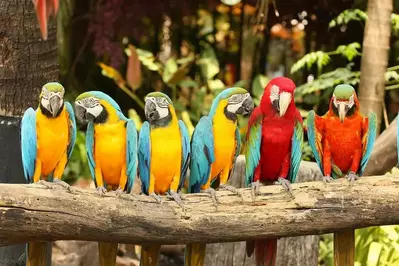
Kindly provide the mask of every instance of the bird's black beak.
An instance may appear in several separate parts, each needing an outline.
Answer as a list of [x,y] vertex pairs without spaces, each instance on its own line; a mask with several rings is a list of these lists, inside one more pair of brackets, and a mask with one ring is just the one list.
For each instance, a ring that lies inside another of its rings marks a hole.
[[87,119],[88,114],[87,109],[80,105],[75,103],[75,115],[78,120],[82,123],[87,123],[89,119]]
[[236,114],[239,115],[246,115],[251,113],[254,108],[254,102],[251,96],[250,96],[244,100],[240,108],[237,109]]
[[50,113],[55,117],[58,113],[61,107],[61,98],[57,95],[53,95],[49,100]]
[[159,119],[159,114],[156,108],[156,104],[152,101],[151,100],[147,100],[145,104],[145,115],[147,120],[151,122],[151,121],[155,121],[155,120]]

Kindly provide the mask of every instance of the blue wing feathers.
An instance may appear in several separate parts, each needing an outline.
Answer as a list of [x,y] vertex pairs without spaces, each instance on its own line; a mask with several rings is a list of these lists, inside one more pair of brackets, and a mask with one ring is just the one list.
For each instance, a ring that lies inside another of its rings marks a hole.
[[93,151],[94,151],[94,127],[93,122],[89,122],[87,126],[86,137],[86,145],[88,162],[90,171],[96,187],[97,187],[97,185],[95,175],[95,163]]
[[303,137],[303,128],[301,123],[297,120],[295,124],[294,130],[292,138],[291,157],[291,162],[289,174],[289,178],[290,182],[294,183],[296,181],[297,173],[298,173],[302,157]]
[[368,134],[366,141],[366,142],[362,144],[367,146],[364,149],[363,155],[361,160],[360,167],[359,175],[360,177],[363,173],[365,169],[370,158],[371,154],[375,141],[376,137],[377,123],[377,118],[375,113],[371,112],[368,116],[368,130],[367,134]]
[[211,164],[215,161],[214,148],[213,126],[211,118],[203,116],[198,123],[194,131],[191,142],[191,155],[190,166],[189,189],[189,193],[196,193],[200,192],[201,186],[205,184],[208,180],[210,173]]
[[127,181],[127,185],[126,189],[127,193],[130,193],[133,187],[135,177],[136,177],[138,161],[137,145],[138,141],[137,131],[135,126],[134,121],[129,119],[126,124],[126,140],[127,138],[126,145],[126,167]]
[[67,150],[68,159],[68,161],[71,156],[76,142],[77,129],[76,126],[76,121],[72,105],[68,102],[64,102],[65,106],[68,113],[69,121],[69,142]]
[[311,148],[316,161],[321,171],[323,172],[321,157],[320,156],[317,148],[317,144],[316,142],[317,140],[316,129],[317,131],[315,122],[316,116],[315,112],[313,110],[309,112],[307,120],[307,129],[308,141]]
[[179,120],[179,126],[181,135],[182,145],[182,152],[181,175],[178,190],[179,190],[183,187],[186,177],[187,170],[189,165],[190,157],[190,139],[188,131],[183,121]]
[[247,136],[247,144],[245,153],[246,163],[245,180],[246,186],[250,185],[254,179],[254,174],[255,170],[259,163],[261,155],[260,152],[262,132],[261,133],[262,127],[262,119],[258,118],[254,123],[249,126]]
[[25,178],[29,184],[34,181],[32,179],[34,174],[35,168],[35,164],[37,152],[36,124],[36,111],[32,108],[30,108],[25,111],[21,123],[21,146],[22,160]]
[[146,120],[142,125],[139,135],[139,145],[138,158],[139,174],[142,184],[142,191],[146,194],[148,194],[150,175],[150,160],[151,154],[150,131],[150,126],[149,124]]

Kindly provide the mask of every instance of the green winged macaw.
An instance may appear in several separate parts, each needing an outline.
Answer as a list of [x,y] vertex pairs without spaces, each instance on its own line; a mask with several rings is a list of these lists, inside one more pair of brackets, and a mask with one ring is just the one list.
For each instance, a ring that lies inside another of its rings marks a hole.
[[[73,109],[71,104],[63,100],[65,91],[62,85],[55,82],[44,84],[39,99],[39,107],[35,110],[29,107],[24,114],[21,123],[21,147],[23,168],[25,177],[28,183],[41,183],[49,187],[53,186],[49,183],[41,178],[43,178],[69,189],[69,185],[61,180],[62,175],[74,148],[76,137],[76,123]],[[47,243],[36,242],[27,244],[27,265],[33,266],[46,264],[46,255]]]
[[[104,93],[99,91],[89,91],[78,96],[75,101],[76,115],[79,120],[83,122],[87,122],[86,143],[88,161],[90,170],[96,187],[97,192],[101,195],[105,194],[108,190],[116,190],[116,194],[119,195],[125,191],[130,194],[137,171],[138,160],[137,153],[137,141],[138,143],[137,131],[133,120],[126,118],[118,105],[111,97]],[[99,251],[100,265],[107,266],[115,265],[116,261],[117,249],[118,244],[114,243],[99,243]]]
[[[213,101],[209,115],[201,118],[194,130],[191,143],[191,148],[192,152],[190,166],[189,188],[189,193],[194,193],[205,192],[210,193],[214,204],[216,204],[215,190],[211,186],[217,187],[235,192],[235,188],[226,184],[233,171],[235,162],[240,152],[240,133],[237,124],[237,116],[249,114],[254,109],[254,103],[249,93],[244,88],[234,87],[222,91]],[[206,244],[190,244],[186,246],[185,263],[186,266],[199,266],[204,264]]]
[[[166,95],[160,92],[154,92],[147,95],[145,99],[145,114],[147,121],[144,122],[140,130],[139,137],[139,175],[142,182],[142,192],[153,197],[159,202],[161,202],[161,195],[166,194],[175,200],[178,205],[183,206],[178,192],[183,187],[190,157],[190,141],[188,132],[184,122],[177,118],[173,104],[170,98]],[[142,246],[141,261],[140,265],[144,266],[157,265],[160,245]]]

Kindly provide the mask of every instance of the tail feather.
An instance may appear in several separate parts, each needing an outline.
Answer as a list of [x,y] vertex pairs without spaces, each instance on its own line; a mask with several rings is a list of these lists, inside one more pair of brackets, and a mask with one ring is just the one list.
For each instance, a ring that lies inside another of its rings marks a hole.
[[159,245],[150,245],[148,246],[142,246],[141,253],[140,262],[140,266],[157,266],[158,264],[158,259],[160,251],[161,246]]
[[118,247],[118,243],[110,243],[100,242],[98,243],[99,257],[99,262],[100,266],[115,266]]
[[275,266],[276,261],[277,241],[277,237],[276,239],[260,240],[256,240],[255,243],[255,255],[256,265],[259,266]]
[[32,242],[27,244],[26,259],[26,266],[42,266],[47,265],[47,251],[48,243],[46,242]]
[[188,244],[187,246],[186,244],[185,257],[185,266],[203,266],[204,264],[205,258],[206,244]]

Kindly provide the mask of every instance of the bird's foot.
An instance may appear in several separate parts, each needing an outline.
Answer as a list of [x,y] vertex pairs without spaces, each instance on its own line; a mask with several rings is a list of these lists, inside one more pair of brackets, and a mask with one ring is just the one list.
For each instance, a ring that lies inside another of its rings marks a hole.
[[256,196],[257,195],[261,194],[259,192],[260,184],[259,179],[258,181],[252,182],[251,185],[251,195],[254,202]]
[[72,192],[72,189],[70,185],[64,181],[61,180],[57,178],[54,178],[53,183],[57,185],[61,186],[67,190],[69,191],[67,192]]
[[347,176],[348,180],[351,184],[356,180],[358,180],[359,176],[354,173],[353,171],[350,171],[348,175]]
[[45,180],[42,179],[37,182],[35,183],[38,184],[43,185],[47,187],[48,189],[52,189],[54,188],[54,184],[51,182],[49,182]]
[[285,190],[290,192],[292,191],[291,184],[288,180],[282,177],[279,177],[277,181],[274,182],[275,185],[282,185]]
[[216,197],[216,193],[215,189],[211,188],[209,188],[205,190],[201,190],[200,192],[206,193],[210,194],[210,196],[215,207],[216,206],[217,206],[219,202],[218,201]]
[[180,196],[178,193],[172,190],[167,194],[167,196],[169,199],[173,199],[183,210],[185,209]]
[[104,186],[101,186],[96,188],[97,193],[101,196],[106,195],[104,194],[108,191],[107,190]]
[[115,192],[117,197],[121,196],[124,192],[122,188],[118,188]]
[[323,176],[322,178],[324,183],[329,183],[334,180],[333,179],[331,176]]
[[238,189],[230,185],[226,184],[220,184],[219,187],[221,189],[223,189],[231,192],[234,193],[239,196],[242,197],[242,193],[241,192],[240,193]]
[[149,196],[153,197],[157,202],[158,203],[160,203],[161,205],[162,201],[162,197],[158,195],[153,192],[153,194],[152,192]]

